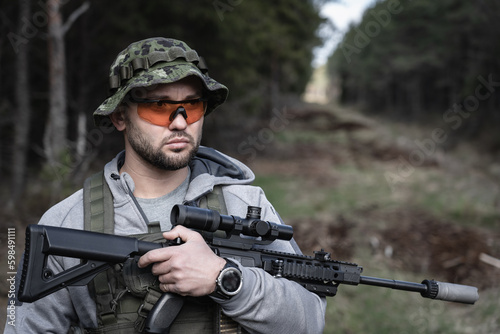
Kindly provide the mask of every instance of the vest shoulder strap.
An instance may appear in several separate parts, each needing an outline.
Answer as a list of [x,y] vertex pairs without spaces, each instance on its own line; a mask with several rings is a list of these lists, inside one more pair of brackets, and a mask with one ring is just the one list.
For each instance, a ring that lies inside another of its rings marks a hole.
[[104,171],[96,173],[85,180],[83,190],[84,214],[84,229],[90,231],[112,234],[114,233],[114,214],[113,197],[105,178]]
[[217,211],[221,214],[226,215],[228,214],[227,208],[225,202],[221,185],[215,185],[212,192],[209,193],[205,196],[201,198],[199,204],[200,208],[204,208],[212,210]]

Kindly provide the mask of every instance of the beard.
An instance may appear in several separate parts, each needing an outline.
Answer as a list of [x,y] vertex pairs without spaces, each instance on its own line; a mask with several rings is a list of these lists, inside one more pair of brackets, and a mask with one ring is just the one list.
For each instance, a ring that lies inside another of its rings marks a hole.
[[[195,156],[198,150],[200,143],[200,139],[196,142],[193,137],[183,131],[174,132],[173,134],[163,140],[159,147],[154,147],[151,143],[138,129],[133,123],[127,120],[127,131],[126,135],[130,145],[141,158],[152,166],[162,170],[173,171],[187,167],[190,162]],[[170,154],[163,151],[161,147],[170,140],[178,137],[188,138],[191,148],[174,150]]]

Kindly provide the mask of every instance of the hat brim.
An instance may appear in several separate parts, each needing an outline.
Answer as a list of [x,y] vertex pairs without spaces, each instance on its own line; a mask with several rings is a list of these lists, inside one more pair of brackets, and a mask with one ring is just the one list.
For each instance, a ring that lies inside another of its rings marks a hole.
[[125,97],[132,89],[142,87],[149,88],[156,85],[176,82],[187,77],[192,76],[198,77],[203,84],[206,96],[207,100],[208,98],[206,116],[210,113],[226,100],[228,93],[227,87],[214,80],[207,75],[202,73],[194,64],[181,60],[166,63],[165,62],[157,64],[147,70],[135,75],[125,83],[120,86],[115,93],[106,99],[93,113],[95,125],[100,125],[104,119],[107,119],[109,115],[115,111],[118,106],[122,103]]

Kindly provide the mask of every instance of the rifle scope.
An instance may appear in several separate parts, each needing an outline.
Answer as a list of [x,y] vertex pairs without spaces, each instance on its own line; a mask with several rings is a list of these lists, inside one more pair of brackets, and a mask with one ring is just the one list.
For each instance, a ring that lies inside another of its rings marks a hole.
[[171,221],[173,225],[182,225],[189,228],[211,232],[221,230],[231,234],[241,234],[256,237],[262,237],[263,240],[273,240],[277,239],[286,240],[291,240],[293,236],[293,228],[290,226],[261,220],[261,207],[249,206],[246,218],[241,218],[236,216],[222,215],[217,211],[182,205],[175,205],[172,210],[171,215]]

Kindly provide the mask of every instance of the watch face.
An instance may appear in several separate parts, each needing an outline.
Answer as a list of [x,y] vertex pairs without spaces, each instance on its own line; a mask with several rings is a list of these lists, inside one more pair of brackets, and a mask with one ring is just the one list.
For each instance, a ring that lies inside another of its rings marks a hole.
[[220,286],[223,291],[224,292],[228,294],[234,294],[239,291],[239,289],[241,286],[241,273],[235,268],[229,268],[225,270],[225,271],[220,283]]

